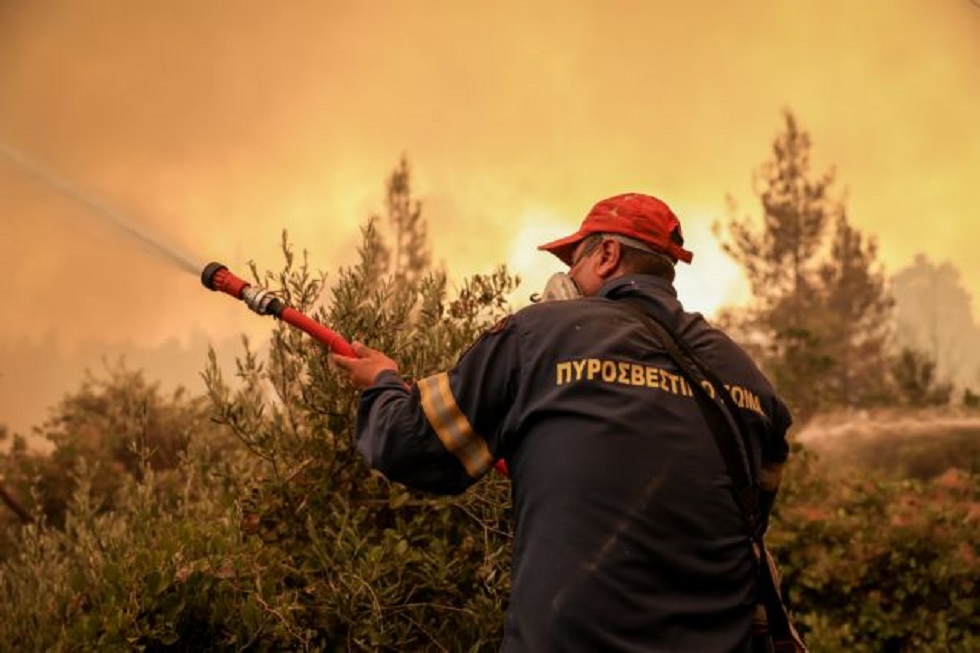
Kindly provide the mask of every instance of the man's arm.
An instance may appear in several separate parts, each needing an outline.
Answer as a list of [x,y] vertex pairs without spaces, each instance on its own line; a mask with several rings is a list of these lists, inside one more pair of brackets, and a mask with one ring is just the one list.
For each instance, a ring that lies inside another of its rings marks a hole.
[[357,448],[368,463],[391,479],[417,489],[447,494],[459,493],[485,474],[500,455],[503,436],[512,420],[508,418],[514,409],[513,396],[518,363],[516,336],[503,322],[478,340],[461,358],[452,370],[428,376],[409,387],[402,381],[392,360],[378,352],[355,342],[358,359],[334,356],[333,360],[348,373],[353,384],[363,389],[357,423]]
[[777,396],[772,403],[770,423],[771,427],[769,438],[764,442],[759,480],[759,502],[761,513],[767,525],[772,508],[781,482],[782,472],[789,453],[789,444],[787,438],[787,433],[792,423],[792,417],[788,409]]

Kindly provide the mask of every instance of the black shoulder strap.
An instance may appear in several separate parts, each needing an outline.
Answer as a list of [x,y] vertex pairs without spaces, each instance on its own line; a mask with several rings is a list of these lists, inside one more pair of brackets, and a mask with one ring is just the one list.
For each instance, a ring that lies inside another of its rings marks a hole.
[[699,363],[693,352],[664,325],[642,308],[642,299],[623,298],[620,302],[645,323],[678,366],[690,384],[696,400],[707,422],[732,480],[735,497],[744,518],[749,535],[755,541],[761,537],[763,525],[759,509],[757,486],[748,456],[750,449],[742,434],[746,432],[743,417],[723,384],[709,368]]
[[689,346],[644,308],[645,302],[639,298],[625,298],[617,300],[647,325],[656,338],[679,367],[691,387],[700,409],[706,420],[732,479],[734,495],[742,513],[760,565],[762,585],[762,597],[776,650],[807,651],[806,647],[796,630],[782,601],[775,563],[766,548],[763,537],[765,525],[760,515],[757,486],[749,458],[749,445],[745,439],[748,431],[742,415],[722,382],[712,370],[699,361]]

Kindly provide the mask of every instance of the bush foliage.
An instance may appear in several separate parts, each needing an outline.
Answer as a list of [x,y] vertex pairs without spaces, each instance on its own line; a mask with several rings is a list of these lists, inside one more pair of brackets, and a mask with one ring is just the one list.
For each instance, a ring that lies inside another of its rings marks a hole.
[[980,620],[976,586],[980,571],[977,543],[980,539],[980,476],[956,468],[928,481],[895,479],[865,472],[846,477],[825,474],[809,452],[799,450],[789,466],[788,476],[768,538],[782,566],[784,587],[813,651],[970,651],[980,647]]
[[[368,470],[351,447],[357,398],[327,363],[322,348],[305,335],[279,323],[267,348],[245,342],[234,375],[224,374],[212,356],[204,371],[208,397],[164,396],[136,375],[115,369],[105,381],[91,381],[57,407],[47,428],[56,446],[52,456],[33,455],[20,444],[0,458],[0,480],[34,517],[24,525],[9,511],[0,512],[0,649],[16,651],[399,650],[477,651],[498,649],[509,584],[510,526],[509,481],[493,473],[461,497],[438,497],[412,492]],[[975,475],[954,471],[923,482],[852,477],[832,480],[817,471],[811,455],[799,448],[791,463],[771,529],[770,542],[783,567],[788,597],[814,650],[967,650],[978,647],[977,591],[980,493]],[[390,353],[410,379],[448,368],[476,336],[506,310],[504,299],[517,282],[502,269],[473,277],[452,292],[443,273],[408,274],[386,268],[385,247],[374,221],[365,225],[359,264],[340,271],[332,287],[284,242],[285,263],[279,272],[255,273],[256,281],[277,291],[290,304],[349,336]]]
[[[323,349],[303,333],[279,323],[264,356],[246,341],[233,379],[227,380],[213,355],[204,372],[210,421],[194,430],[201,402],[178,395],[165,401],[135,375],[116,373],[107,381],[89,383],[55,410],[54,454],[44,458],[18,446],[2,460],[6,477],[35,519],[6,544],[0,582],[0,642],[14,650],[190,649],[195,650],[490,650],[498,646],[500,621],[508,589],[509,524],[507,480],[492,477],[464,497],[440,498],[411,492],[368,470],[352,447],[357,397],[329,367]],[[445,275],[434,271],[415,280],[381,275],[378,260],[385,250],[373,222],[365,227],[360,264],[340,271],[328,309],[316,307],[325,283],[284,240],[284,270],[255,276],[262,285],[276,289],[287,303],[350,336],[392,353],[409,379],[447,368],[480,332],[501,316],[515,282],[503,269],[471,278],[451,295]],[[169,436],[156,432],[167,423]]]

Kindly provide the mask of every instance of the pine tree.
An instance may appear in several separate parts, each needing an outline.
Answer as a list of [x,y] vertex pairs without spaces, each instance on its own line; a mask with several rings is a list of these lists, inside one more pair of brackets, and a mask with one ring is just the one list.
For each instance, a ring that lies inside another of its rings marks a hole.
[[390,267],[388,271],[400,282],[411,282],[420,278],[430,268],[431,258],[428,242],[427,225],[422,216],[421,202],[412,197],[411,172],[407,158],[403,156],[388,180],[387,187],[387,219],[393,242],[390,251]]
[[883,387],[887,315],[890,305],[885,294],[882,272],[876,267],[876,246],[848,222],[843,202],[832,195],[833,171],[813,175],[810,164],[811,140],[808,133],[800,128],[793,114],[786,112],[784,129],[773,141],[771,156],[757,171],[755,178],[761,213],[761,227],[753,218],[730,218],[722,247],[745,270],[754,298],[743,318],[741,329],[757,337],[763,365],[802,421],[824,406],[834,404],[859,405],[881,396]]
[[732,219],[728,225],[730,240],[722,243],[724,250],[742,266],[748,278],[753,294],[760,309],[770,311],[785,309],[786,326],[795,326],[800,313],[793,304],[804,306],[812,295],[817,269],[813,258],[820,246],[827,224],[840,210],[840,204],[829,198],[829,188],[834,180],[831,171],[813,180],[810,174],[810,138],[808,133],[800,130],[794,116],[787,112],[785,117],[785,131],[777,136],[772,145],[772,157],[760,167],[755,176],[756,191],[761,204],[763,225],[759,230],[752,218]]
[[[823,350],[821,334],[807,317],[816,313],[819,264],[815,259],[824,237],[827,224],[840,213],[840,204],[828,196],[834,175],[829,171],[815,178],[810,173],[810,135],[800,129],[794,116],[788,112],[784,114],[785,128],[773,141],[771,156],[755,173],[755,184],[762,215],[761,228],[753,218],[730,219],[727,225],[728,239],[722,242],[723,249],[744,269],[752,291],[753,301],[744,318],[743,330],[758,336],[764,366],[799,418],[812,414],[823,401],[822,387],[811,382],[826,373],[832,362]],[[736,211],[734,201],[730,200],[730,211]]]
[[846,213],[842,211],[837,218],[832,236],[829,255],[820,268],[821,292],[819,298],[822,308],[813,318],[823,317],[820,327],[828,355],[833,362],[827,378],[829,399],[837,405],[857,406],[886,401],[888,368],[887,352],[891,334],[891,315],[894,302],[887,293],[884,273],[877,263],[877,242],[872,238],[865,238],[860,231],[848,222]]

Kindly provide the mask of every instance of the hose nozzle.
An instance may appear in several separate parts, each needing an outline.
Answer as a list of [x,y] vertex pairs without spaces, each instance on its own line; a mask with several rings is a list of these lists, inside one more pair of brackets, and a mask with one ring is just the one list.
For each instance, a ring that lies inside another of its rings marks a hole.
[[270,291],[264,288],[252,285],[231,273],[226,266],[216,262],[212,262],[207,265],[202,272],[201,277],[202,284],[211,290],[224,292],[244,301],[251,310],[261,315],[272,315],[279,318],[286,305]]
[[203,270],[201,276],[202,285],[211,290],[223,292],[245,302],[249,309],[260,315],[272,315],[307,333],[338,354],[351,357],[355,356],[353,349],[343,338],[326,327],[287,305],[270,291],[264,288],[250,284],[233,274],[222,263],[210,262]]

